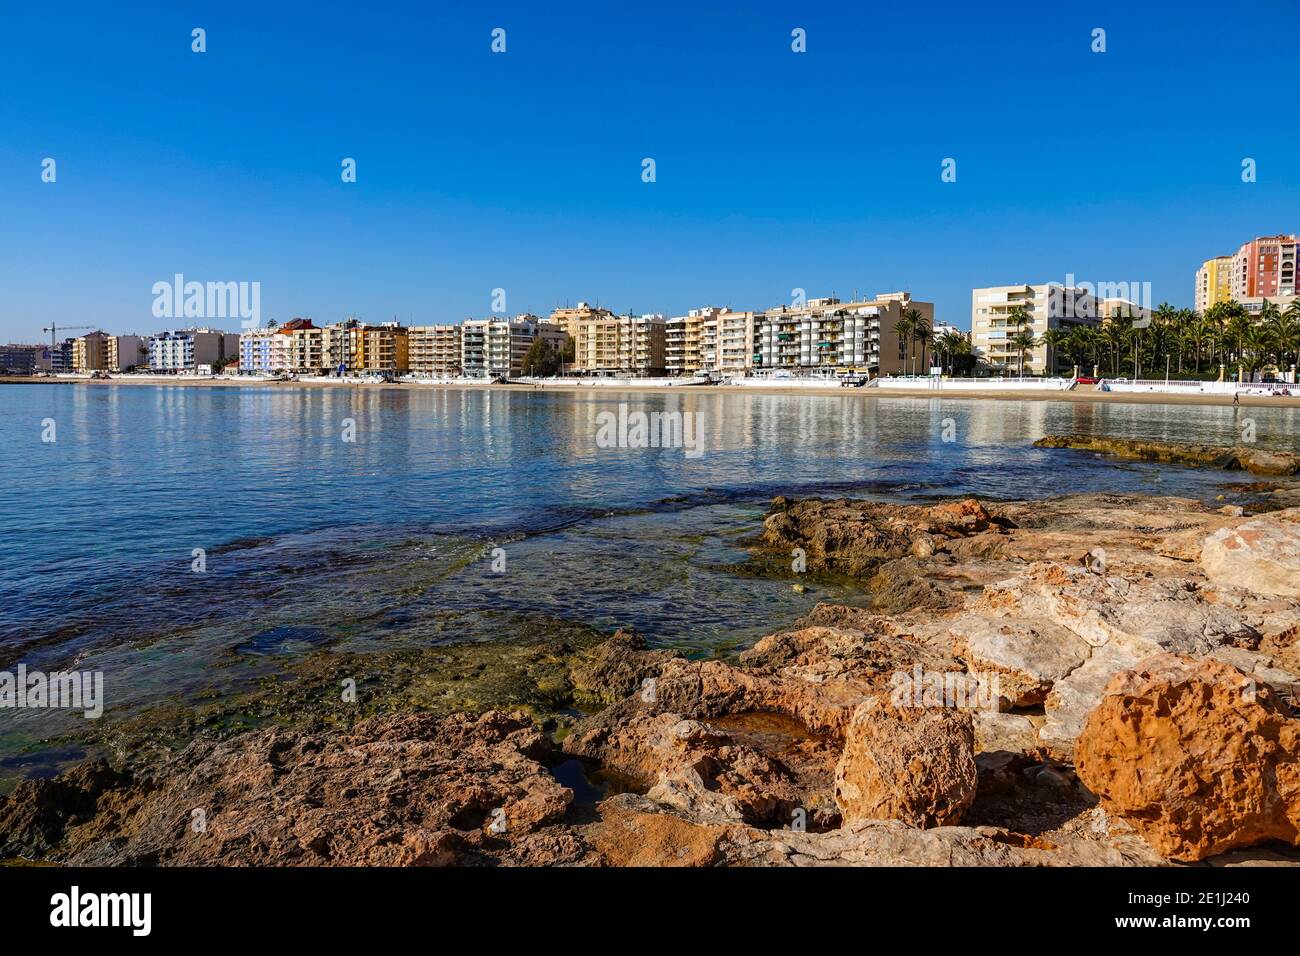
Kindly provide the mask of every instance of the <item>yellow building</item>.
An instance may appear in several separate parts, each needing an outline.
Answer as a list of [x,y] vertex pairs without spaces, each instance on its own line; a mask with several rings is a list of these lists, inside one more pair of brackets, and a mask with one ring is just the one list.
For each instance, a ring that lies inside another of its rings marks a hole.
[[582,321],[611,319],[615,317],[610,310],[599,307],[593,307],[581,301],[574,307],[556,308],[548,318],[548,322],[563,326],[569,337],[576,340],[577,324]]
[[1203,313],[1217,303],[1229,301],[1232,297],[1232,271],[1234,256],[1220,256],[1205,261],[1196,274],[1195,309],[1199,312]]
[[73,339],[72,366],[74,372],[100,371],[109,369],[108,353],[110,336],[99,330]]
[[348,337],[346,365],[349,371],[405,373],[409,368],[409,344],[407,328],[392,324],[385,324],[378,326],[358,325],[345,330]]
[[665,374],[666,321],[661,315],[603,316],[575,320],[572,327],[575,344],[575,367],[578,372],[654,376]]

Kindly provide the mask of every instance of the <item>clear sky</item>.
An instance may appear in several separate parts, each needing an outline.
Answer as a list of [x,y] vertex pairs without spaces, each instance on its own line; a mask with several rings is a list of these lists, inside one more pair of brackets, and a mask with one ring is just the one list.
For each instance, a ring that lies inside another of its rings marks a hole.
[[[618,310],[674,314],[704,304],[767,309],[804,287],[809,296],[906,289],[937,304],[937,317],[968,328],[970,287],[1025,281],[1150,281],[1155,299],[1190,307],[1197,264],[1259,234],[1300,231],[1300,3],[1046,1],[993,3],[746,3],[470,4],[221,3],[7,3],[0,6],[0,340],[36,341],[48,320],[149,333],[163,324],[151,316],[152,284],[182,272],[188,280],[261,282],[263,317],[448,322],[490,313],[492,289],[505,288],[510,313],[588,299]],[[191,28],[207,29],[207,53],[191,52]],[[1258,161],[1258,182],[1241,182],[1244,157]],[[341,182],[342,158],[357,160],[357,182]],[[806,29],[807,53],[791,52],[793,28]],[[490,52],[494,27],[506,29],[506,53]],[[41,182],[43,158],[57,160],[57,182]],[[941,161],[956,159],[957,182],[941,182]],[[1106,29],[1106,53],[1092,53],[1092,29]],[[642,183],[642,158],[655,159],[657,182]]]

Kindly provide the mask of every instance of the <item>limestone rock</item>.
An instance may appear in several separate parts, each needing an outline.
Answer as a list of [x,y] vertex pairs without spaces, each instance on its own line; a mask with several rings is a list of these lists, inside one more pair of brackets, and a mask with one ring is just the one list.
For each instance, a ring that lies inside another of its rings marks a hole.
[[1300,721],[1289,717],[1270,688],[1256,684],[1240,671],[1224,663],[1163,654],[1144,659],[1135,669],[1116,675],[1078,737],[1075,763],[1080,780],[1099,797],[1105,810],[1126,820],[1163,856],[1187,862],[1275,838],[1300,845]]
[[1271,516],[1265,519],[1250,520],[1231,528],[1222,529],[1206,537],[1201,549],[1200,562],[1207,576],[1216,583],[1243,588],[1259,593],[1294,598],[1300,597],[1300,525]]
[[1090,654],[1090,646],[1074,632],[1051,622],[1017,616],[989,617],[965,613],[949,623],[955,655],[965,661],[971,671],[996,673],[1001,695],[1010,706],[1019,707],[1043,703],[1054,684],[1083,663]]
[[957,823],[974,798],[977,776],[974,758],[974,732],[970,714],[948,707],[927,708],[895,707],[883,695],[857,708],[847,730],[844,749],[835,774],[835,798],[845,820],[892,819],[923,827]]

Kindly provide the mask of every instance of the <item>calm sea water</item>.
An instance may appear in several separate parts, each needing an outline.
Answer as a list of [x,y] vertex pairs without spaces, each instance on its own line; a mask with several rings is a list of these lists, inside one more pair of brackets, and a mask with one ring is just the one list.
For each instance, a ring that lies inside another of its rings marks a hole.
[[[847,494],[906,500],[966,494],[1019,499],[1085,490],[1139,490],[1212,498],[1237,477],[1222,472],[1119,463],[1083,453],[1034,449],[1030,442],[1046,433],[1075,431],[1233,444],[1248,416],[1262,445],[1293,448],[1300,410],[872,397],[863,394],[782,396],[713,392],[640,393],[344,388],[0,385],[0,609],[0,665],[111,667],[117,705],[202,686],[221,652],[274,655],[323,646],[359,648],[507,639],[537,621],[598,627],[637,626],[657,642],[699,649],[740,644],[792,620],[827,592],[796,594],[787,583],[733,573],[769,499],[776,494]],[[600,448],[597,416],[624,403],[632,411],[679,410],[700,416],[704,453],[693,459],[678,449]],[[53,419],[57,441],[43,442],[44,421]],[[506,555],[504,573],[492,567],[496,546]],[[203,550],[206,571],[194,572],[195,548]],[[348,419],[355,423],[355,442],[342,440]]]

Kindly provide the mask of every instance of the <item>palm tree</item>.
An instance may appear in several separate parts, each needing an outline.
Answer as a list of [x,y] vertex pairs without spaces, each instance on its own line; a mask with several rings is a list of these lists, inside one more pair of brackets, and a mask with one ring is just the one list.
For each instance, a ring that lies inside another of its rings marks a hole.
[[950,374],[953,370],[953,360],[958,353],[959,343],[969,344],[964,335],[953,329],[947,329],[935,338],[934,348],[943,365],[949,369]]
[[1023,378],[1024,366],[1024,358],[1026,353],[1036,347],[1039,343],[1031,328],[1022,328],[1013,335],[1009,341],[1012,347],[1019,353],[1019,375]]
[[922,319],[921,313],[916,308],[909,308],[902,311],[896,324],[895,331],[898,338],[900,351],[904,351],[904,360],[910,357],[910,344],[917,328]]
[[927,345],[933,339],[934,335],[932,328],[926,322],[922,316],[918,321],[913,333],[913,339],[920,344],[920,354],[919,356],[922,360],[922,368],[926,367],[924,359],[927,354]]
[[1068,352],[1067,344],[1070,340],[1070,331],[1063,328],[1048,328],[1039,339],[1038,344],[1047,346],[1047,355],[1045,363],[1045,373],[1054,374],[1059,361],[1058,350],[1064,349]]

